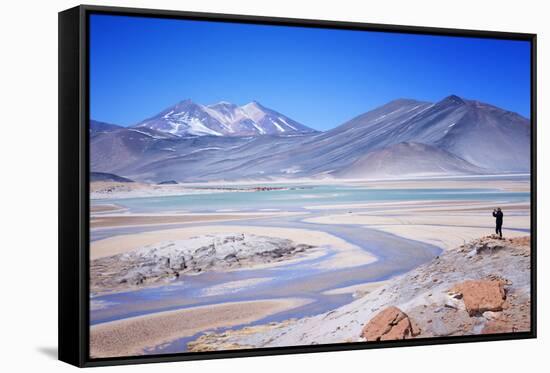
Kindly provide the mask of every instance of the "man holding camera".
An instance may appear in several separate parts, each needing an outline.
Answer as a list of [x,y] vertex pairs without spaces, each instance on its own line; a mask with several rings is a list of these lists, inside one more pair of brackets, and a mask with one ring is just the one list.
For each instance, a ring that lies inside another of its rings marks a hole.
[[500,207],[498,208],[493,210],[493,217],[497,218],[496,219],[496,230],[495,228],[496,234],[500,234],[500,238],[502,238],[502,232],[503,216],[503,212],[502,212]]

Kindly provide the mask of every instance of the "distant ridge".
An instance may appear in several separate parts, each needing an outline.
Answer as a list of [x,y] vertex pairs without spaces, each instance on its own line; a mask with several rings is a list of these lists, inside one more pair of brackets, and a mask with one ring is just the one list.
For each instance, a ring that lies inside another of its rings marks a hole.
[[[486,103],[450,95],[435,103],[406,99],[395,100],[358,116],[326,132],[303,132],[286,135],[265,136],[257,134],[248,136],[226,135],[176,135],[157,128],[136,127],[101,133],[91,139],[91,170],[127,176],[135,180],[153,182],[175,180],[179,182],[249,180],[271,180],[305,178],[392,178],[409,175],[448,175],[522,173],[530,172],[530,121],[522,116]],[[229,119],[236,105],[223,102],[211,106],[221,113],[223,107],[229,111],[224,114]],[[263,110],[256,118],[266,118]],[[197,106],[188,102],[182,106]]]
[[475,166],[464,160],[446,151],[430,145],[411,142],[403,142],[370,152],[353,163],[342,171],[336,173],[336,176],[354,178],[391,178],[407,176],[428,177],[430,176],[453,175],[483,174],[485,170]]
[[109,173],[99,172],[91,172],[90,175],[90,182],[99,181],[121,182],[128,183],[133,183],[134,181],[130,179],[113,174]]
[[93,135],[104,132],[109,132],[117,130],[124,128],[118,125],[94,120],[90,120],[90,133]]

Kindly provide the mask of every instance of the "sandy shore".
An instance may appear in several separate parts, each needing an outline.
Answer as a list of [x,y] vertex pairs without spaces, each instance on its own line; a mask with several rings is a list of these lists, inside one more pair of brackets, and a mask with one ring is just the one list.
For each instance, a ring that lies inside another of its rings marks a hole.
[[190,183],[180,184],[153,184],[141,182],[94,181],[90,183],[90,196],[92,200],[127,199],[127,198],[158,197],[221,193],[261,192],[286,189],[288,184],[296,184],[292,181],[281,183],[266,181],[257,183],[255,182],[238,182],[228,181],[221,183],[202,183],[196,184]]
[[230,214],[222,214],[218,213],[208,214],[194,214],[192,213],[184,214],[123,214],[95,215],[91,217],[90,226],[92,228],[131,227],[136,226],[148,226],[193,223],[202,223],[248,219],[254,219],[293,215],[298,213],[269,212],[247,213],[238,213],[234,212]]
[[[402,201],[380,202],[353,203],[343,204],[337,204],[315,205],[305,206],[304,208],[308,210],[347,210],[368,209],[372,211],[390,212],[391,210],[408,211],[444,211],[450,207],[454,208],[455,210],[472,211],[492,209],[495,204],[490,204],[486,201],[466,200],[433,200],[421,201]],[[509,209],[525,208],[529,206],[525,203],[519,202],[510,202],[504,203]]]
[[289,185],[344,185],[364,186],[376,188],[469,188],[481,186],[485,188],[491,188],[505,190],[523,191],[524,190],[529,191],[529,174],[522,174],[520,175],[492,175],[464,176],[438,177],[394,179],[377,180],[359,179],[345,179],[328,177],[310,178],[268,179],[260,179],[234,180],[228,181],[226,180],[197,183],[186,183],[181,185],[189,188],[225,186],[229,184],[234,185],[280,185],[284,186]]
[[[471,240],[489,233],[491,229],[477,228],[454,227],[444,226],[441,227],[435,226],[409,225],[400,227],[392,226],[370,226],[368,227],[380,230],[413,240],[429,243],[447,250],[465,243]],[[508,238],[525,236],[525,232],[503,229],[503,235]]]
[[261,319],[270,315],[301,306],[310,302],[306,299],[288,298],[290,299],[277,299],[227,303],[163,312],[94,325],[90,329],[90,353],[93,358],[139,355],[143,354],[145,350],[183,337],[190,336],[202,331],[248,323]]
[[102,199],[103,200],[148,197],[156,197],[201,194],[222,193],[227,191],[220,189],[207,189],[195,188],[181,184],[172,185],[168,184],[161,185],[157,184],[152,184],[137,182],[124,182],[102,181],[95,181],[90,183],[90,196],[92,200]]
[[523,192],[530,192],[530,181],[527,176],[521,179],[506,179],[507,175],[503,175],[502,178],[476,177],[436,177],[421,179],[410,179],[366,180],[344,180],[348,184],[359,186],[364,186],[372,188],[393,189],[422,189],[445,188],[453,189],[457,188],[461,189],[466,188],[480,188],[497,189],[506,191]]
[[[383,205],[377,204],[370,205],[369,211],[352,211],[342,214],[330,214],[318,217],[305,219],[304,221],[319,224],[350,224],[359,225],[393,234],[405,238],[428,243],[446,249],[453,248],[478,237],[492,233],[494,229],[494,219],[491,215],[492,207],[484,203],[457,203],[453,201],[445,202],[409,203],[395,209],[396,204]],[[523,203],[504,203],[499,205],[505,213],[503,232],[504,237],[517,237],[525,235],[525,230],[530,229],[530,205]]]
[[[163,241],[178,240],[210,234],[251,234],[261,236],[285,238],[301,244],[306,244],[335,251],[335,255],[321,264],[325,268],[342,268],[362,265],[373,262],[377,259],[371,254],[344,240],[324,232],[311,230],[286,228],[241,226],[221,225],[207,225],[205,226],[162,230],[126,235],[120,235],[97,241],[91,242],[90,260],[127,252],[137,248]],[[318,256],[321,252],[317,250],[312,250],[312,254]],[[274,263],[259,267],[278,265]],[[285,266],[291,261],[284,261]],[[308,254],[307,258],[312,258]]]
[[123,207],[115,204],[97,204],[90,206],[90,211],[92,214],[97,213],[108,213],[125,210],[126,208]]

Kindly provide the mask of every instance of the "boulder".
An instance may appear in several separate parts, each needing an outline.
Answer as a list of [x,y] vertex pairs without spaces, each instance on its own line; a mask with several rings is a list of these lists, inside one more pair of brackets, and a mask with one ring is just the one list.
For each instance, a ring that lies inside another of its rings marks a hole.
[[368,322],[362,330],[361,337],[365,338],[368,341],[372,341],[395,340],[411,338],[419,334],[420,330],[416,324],[412,323],[407,315],[397,307],[391,306],[381,311]]
[[502,311],[504,303],[506,298],[506,294],[504,289],[505,281],[501,279],[486,279],[482,280],[468,280],[455,285],[450,291],[450,293],[460,295],[462,296],[466,310],[470,316],[475,316],[480,315],[487,311],[497,312]]

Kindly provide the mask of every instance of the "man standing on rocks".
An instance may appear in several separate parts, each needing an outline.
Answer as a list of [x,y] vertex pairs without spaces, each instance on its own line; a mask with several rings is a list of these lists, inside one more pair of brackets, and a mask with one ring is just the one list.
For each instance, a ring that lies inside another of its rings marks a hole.
[[500,235],[500,238],[502,238],[502,232],[503,216],[503,212],[502,212],[500,207],[498,208],[493,210],[493,217],[497,218],[496,219],[496,227],[495,232]]

